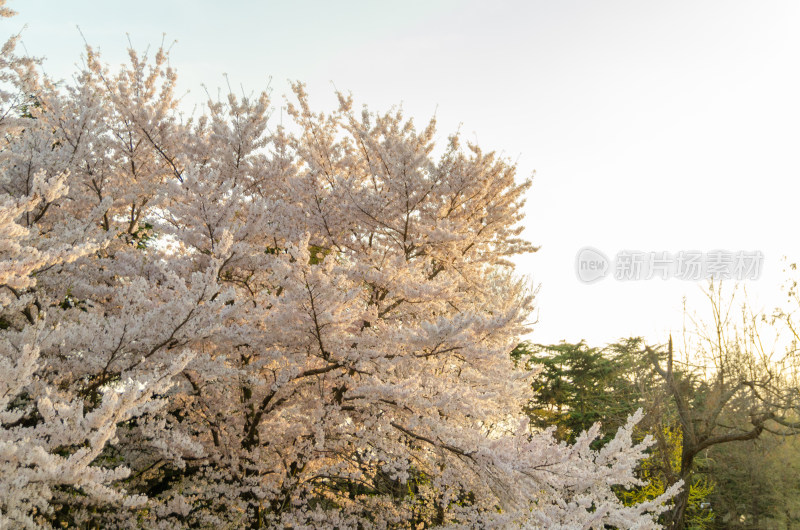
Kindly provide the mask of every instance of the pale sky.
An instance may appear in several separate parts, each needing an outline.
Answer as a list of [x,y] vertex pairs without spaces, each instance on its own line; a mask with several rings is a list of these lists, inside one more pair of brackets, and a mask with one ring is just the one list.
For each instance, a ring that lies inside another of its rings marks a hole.
[[175,41],[170,61],[178,70],[186,109],[204,100],[203,83],[213,92],[225,85],[224,72],[236,90],[259,91],[270,81],[276,105],[287,91],[287,79],[305,81],[316,109],[334,109],[333,85],[378,111],[398,103],[421,126],[436,112],[441,141],[458,128],[485,150],[498,150],[517,162],[521,179],[537,171],[527,205],[526,235],[542,250],[519,260],[519,271],[540,285],[538,321],[530,338],[537,342],[586,339],[594,345],[637,334],[661,342],[669,331],[680,331],[682,297],[703,311],[699,284],[679,280],[622,282],[609,278],[588,286],[577,279],[573,262],[580,247],[593,246],[612,257],[617,251],[760,250],[765,258],[763,277],[746,285],[756,304],[769,308],[781,302],[782,256],[800,260],[797,202],[800,180],[800,1],[643,1],[395,2],[298,2],[178,0],[97,1],[10,0],[19,16],[1,23],[6,35],[20,31],[29,54],[46,57],[45,70],[55,78],[69,78],[82,53],[83,35],[113,65],[125,60],[126,32],[137,49]]

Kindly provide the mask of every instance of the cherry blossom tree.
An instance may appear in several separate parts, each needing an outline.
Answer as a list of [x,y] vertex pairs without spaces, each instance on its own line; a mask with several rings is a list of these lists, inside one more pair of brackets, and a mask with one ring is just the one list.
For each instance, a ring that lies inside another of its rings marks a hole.
[[221,527],[372,528],[415,527],[650,528],[677,486],[652,502],[626,508],[611,489],[637,484],[633,471],[648,445],[631,442],[635,415],[601,451],[591,450],[598,426],[568,445],[530,427],[523,413],[531,373],[513,369],[509,354],[524,331],[534,297],[515,275],[510,257],[535,250],[520,237],[527,181],[518,182],[513,164],[454,136],[437,152],[434,121],[420,130],[399,112],[356,111],[352,97],[339,93],[339,108],[330,114],[313,112],[303,84],[296,84],[287,128],[269,125],[269,95],[210,100],[203,116],[183,120],[174,94],[176,75],[162,49],[151,59],[131,51],[129,65],[114,73],[87,47],[84,67],[68,86],[58,86],[37,71],[36,62],[15,56],[13,39],[2,49],[2,147],[0,151],[0,324],[0,523],[33,527],[63,524],[126,528]]

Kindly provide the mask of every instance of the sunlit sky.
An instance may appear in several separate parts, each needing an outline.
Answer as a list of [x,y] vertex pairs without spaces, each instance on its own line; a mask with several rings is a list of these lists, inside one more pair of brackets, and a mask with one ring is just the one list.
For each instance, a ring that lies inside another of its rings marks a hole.
[[703,312],[701,284],[672,279],[623,282],[608,278],[588,286],[575,275],[575,254],[583,246],[593,246],[612,256],[618,251],[761,250],[766,258],[761,278],[746,285],[756,307],[769,309],[781,302],[782,256],[800,260],[798,193],[800,186],[800,1],[764,1],[444,2],[302,2],[175,0],[102,1],[11,0],[8,5],[20,15],[1,24],[6,35],[20,31],[28,54],[46,57],[45,69],[52,77],[69,79],[80,61],[85,37],[112,65],[124,62],[128,36],[136,49],[172,42],[171,64],[178,69],[185,110],[205,101],[204,83],[213,94],[219,86],[249,93],[270,85],[277,106],[288,91],[287,79],[305,81],[316,109],[334,109],[334,87],[353,93],[357,101],[380,111],[398,103],[420,126],[436,113],[441,141],[459,127],[465,137],[517,161],[520,179],[536,173],[527,206],[526,237],[542,247],[538,253],[518,260],[519,270],[540,287],[537,320],[530,338],[541,343],[563,340],[603,343],[638,334],[656,342],[681,329],[683,296],[691,307]]

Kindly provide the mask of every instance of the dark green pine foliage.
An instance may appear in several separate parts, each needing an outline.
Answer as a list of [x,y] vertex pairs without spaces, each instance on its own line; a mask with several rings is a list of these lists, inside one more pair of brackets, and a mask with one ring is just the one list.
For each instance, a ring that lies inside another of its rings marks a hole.
[[530,368],[538,365],[542,370],[534,377],[532,398],[525,409],[534,426],[542,429],[555,425],[557,438],[571,443],[583,432],[597,422],[602,422],[601,437],[594,443],[595,447],[602,446],[613,437],[617,430],[642,403],[641,382],[637,376],[642,371],[638,369],[637,357],[633,352],[638,351],[639,339],[633,338],[602,348],[587,346],[583,341],[573,344],[563,342],[555,345],[519,344],[511,354],[514,359]]

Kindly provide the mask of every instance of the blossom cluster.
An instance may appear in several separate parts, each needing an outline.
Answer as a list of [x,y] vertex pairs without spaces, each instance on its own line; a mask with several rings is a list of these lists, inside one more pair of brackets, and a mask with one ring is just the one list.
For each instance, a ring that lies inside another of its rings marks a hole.
[[513,164],[452,136],[439,156],[434,156],[435,123],[419,130],[399,112],[356,112],[351,97],[340,93],[338,110],[329,114],[313,112],[303,85],[295,83],[290,128],[267,127],[271,107],[267,94],[208,101],[204,116],[182,121],[174,94],[177,78],[163,49],[150,58],[131,51],[129,65],[114,73],[87,47],[84,68],[64,87],[40,74],[35,61],[15,55],[13,38],[0,54],[0,205],[0,527],[94,526],[107,528],[244,527],[343,528],[442,527],[652,528],[669,495],[632,508],[621,505],[611,487],[636,485],[633,470],[646,448],[630,438],[635,418],[600,452],[590,448],[596,429],[571,446],[556,442],[551,432],[532,432],[521,411],[530,391],[529,374],[515,369],[508,354],[526,328],[533,293],[514,274],[509,257],[535,249],[520,237],[526,182],[517,182]]

